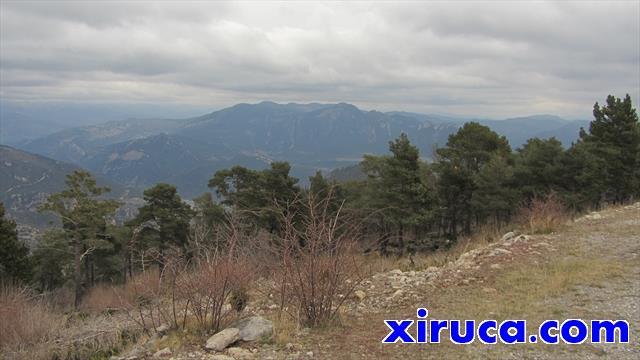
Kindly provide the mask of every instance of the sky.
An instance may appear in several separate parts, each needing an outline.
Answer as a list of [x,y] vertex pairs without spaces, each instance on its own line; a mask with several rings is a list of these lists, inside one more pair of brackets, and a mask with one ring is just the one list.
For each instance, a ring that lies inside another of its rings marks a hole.
[[589,118],[595,101],[602,103],[609,93],[621,97],[629,92],[636,107],[640,100],[640,1],[598,2],[453,1],[344,3],[286,2],[116,2],[76,1],[17,2],[2,0],[0,7],[0,99],[6,103],[140,104],[217,109],[242,102],[350,102],[364,109],[399,110],[496,118],[544,113],[573,118]]

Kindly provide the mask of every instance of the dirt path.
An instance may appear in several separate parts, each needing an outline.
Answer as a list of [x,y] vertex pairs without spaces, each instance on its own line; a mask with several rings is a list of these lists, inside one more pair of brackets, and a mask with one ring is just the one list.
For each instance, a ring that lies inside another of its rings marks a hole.
[[[401,272],[397,270],[375,276],[362,287],[367,297],[343,314],[343,328],[312,332],[295,339],[293,348],[286,350],[274,345],[260,348],[259,358],[313,358],[330,359],[421,358],[454,359],[464,358],[527,359],[599,359],[603,358],[640,359],[640,203],[628,207],[607,210],[581,218],[557,234],[516,239],[513,243],[496,243],[485,249],[474,251],[457,262],[437,271]],[[432,319],[528,319],[530,334],[543,319],[626,319],[631,325],[631,344],[581,345],[555,345],[537,344],[515,345],[485,345],[477,343],[460,347],[449,343],[432,344],[383,345],[379,342],[387,333],[383,319],[415,319],[415,307],[428,307]]]

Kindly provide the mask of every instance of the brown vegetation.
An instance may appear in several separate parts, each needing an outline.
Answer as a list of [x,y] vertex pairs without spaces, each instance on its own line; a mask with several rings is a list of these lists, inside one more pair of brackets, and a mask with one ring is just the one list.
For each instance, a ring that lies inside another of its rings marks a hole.
[[559,198],[556,193],[552,192],[543,197],[534,197],[529,204],[521,207],[515,221],[520,224],[525,232],[531,234],[547,234],[556,231],[562,227],[570,218],[567,210]]

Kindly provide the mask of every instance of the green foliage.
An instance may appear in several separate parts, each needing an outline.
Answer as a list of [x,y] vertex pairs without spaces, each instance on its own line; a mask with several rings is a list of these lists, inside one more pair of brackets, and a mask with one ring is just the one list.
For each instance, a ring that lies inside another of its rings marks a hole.
[[32,273],[32,263],[29,257],[29,250],[27,246],[19,241],[15,222],[5,217],[5,212],[4,205],[0,202],[0,283],[27,282],[31,279]]
[[605,201],[621,202],[626,201],[640,192],[640,178],[638,177],[640,165],[640,125],[636,111],[632,104],[628,93],[624,99],[609,95],[606,100],[606,105],[601,107],[597,102],[593,109],[594,120],[591,122],[589,132],[581,131],[580,138],[589,153],[600,160],[593,170],[602,180],[602,186],[601,191]]
[[164,263],[164,257],[165,253],[169,247],[174,247],[186,250],[187,239],[189,231],[189,222],[193,214],[191,209],[181,198],[177,193],[176,187],[172,185],[161,183],[144,191],[143,196],[146,204],[140,208],[137,217],[129,224],[139,226],[146,223],[151,223],[154,225],[141,227],[142,231],[141,235],[142,245],[147,248],[152,247],[156,248],[159,254],[158,263],[161,267]]
[[300,194],[300,189],[297,185],[298,179],[289,176],[290,166],[287,162],[273,162],[270,168],[260,171],[252,170],[239,166],[228,169],[217,171],[214,176],[209,182],[208,187],[216,189],[217,194],[223,198],[222,203],[238,211],[245,212],[257,225],[267,229],[272,233],[278,231],[280,226],[274,207],[285,207],[293,202]]
[[102,195],[110,190],[105,187],[98,187],[95,180],[90,173],[83,171],[75,171],[67,176],[66,183],[67,188],[59,193],[50,195],[44,203],[39,207],[40,211],[51,212],[60,218],[66,241],[73,247],[74,269],[75,305],[78,306],[83,292],[83,286],[92,286],[95,281],[96,262],[107,253],[113,251],[113,244],[107,230],[107,221],[111,219],[119,205],[118,201],[101,199]]
[[485,164],[480,169],[474,176],[473,180],[475,189],[472,195],[470,203],[476,215],[476,221],[483,221],[490,217],[498,224],[508,221],[517,204],[518,199],[517,190],[513,187],[514,175],[513,168],[506,157],[496,154]]
[[49,291],[64,285],[68,281],[73,279],[73,248],[67,239],[64,231],[60,229],[50,229],[42,236],[38,245],[33,252],[33,258],[35,266],[34,271],[34,283],[37,288],[42,291]]
[[207,192],[198,197],[194,199],[195,211],[195,220],[202,223],[210,226],[221,223],[225,220],[225,212],[223,207],[215,202],[211,193]]
[[[492,204],[493,208],[479,208],[482,195],[476,195],[476,209],[471,203],[480,181],[487,195],[492,191],[488,188],[499,186],[498,182],[504,181],[490,174],[478,175],[483,167],[496,157],[506,159],[511,155],[511,149],[505,137],[497,134],[487,127],[474,122],[464,124],[455,134],[450,135],[446,147],[436,150],[437,161],[435,168],[438,178],[438,192],[440,204],[440,213],[444,220],[448,235],[454,240],[457,236],[459,224],[464,224],[464,232],[470,233],[473,220],[478,211],[495,211],[499,204]],[[496,201],[505,203],[509,202],[510,194],[500,194],[507,197]],[[505,166],[500,160],[494,160],[492,167]],[[509,175],[507,169],[501,169],[505,176]]]
[[564,168],[563,159],[565,152],[560,142],[553,137],[549,139],[541,139],[537,138],[529,139],[525,145],[521,148],[517,149],[517,155],[515,158],[515,167],[514,171],[515,185],[525,199],[529,201],[536,196],[543,196],[551,191],[557,191],[561,190],[564,180],[566,168]]
[[413,229],[415,234],[416,230],[431,218],[432,200],[432,192],[422,175],[425,167],[420,161],[418,148],[411,144],[406,134],[402,134],[399,138],[389,143],[389,149],[392,154],[387,156],[379,156],[365,155],[360,167],[368,177],[365,183],[364,201],[366,207],[380,212],[383,216],[383,227],[390,226],[396,230],[399,243],[400,251],[404,251],[404,242],[407,228]]

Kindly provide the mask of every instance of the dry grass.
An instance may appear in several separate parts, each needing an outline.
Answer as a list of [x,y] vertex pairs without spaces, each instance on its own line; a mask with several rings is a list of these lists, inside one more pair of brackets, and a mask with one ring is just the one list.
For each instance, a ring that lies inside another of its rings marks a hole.
[[278,345],[283,346],[294,341],[294,338],[298,332],[300,328],[298,320],[288,316],[279,316],[274,319],[273,324],[273,335],[272,339],[274,343]]
[[127,333],[131,334],[129,323],[107,316],[87,317],[75,315],[71,316],[60,313],[44,296],[37,296],[28,289],[24,288],[14,288],[4,287],[0,292],[0,359],[21,359],[38,360],[61,359],[86,359],[102,355],[106,357],[123,344],[123,335]]
[[18,352],[28,349],[36,344],[50,341],[56,338],[65,324],[66,320],[64,316],[54,313],[50,305],[42,297],[38,297],[27,288],[3,287],[0,291],[0,347]]
[[537,197],[532,199],[531,203],[521,207],[516,218],[516,222],[520,224],[525,232],[531,234],[546,234],[558,231],[565,225],[570,218],[569,214],[566,208],[555,193],[552,192],[544,197]]
[[118,310],[122,307],[122,298],[112,285],[100,284],[92,288],[84,297],[81,306],[81,310],[96,314]]

